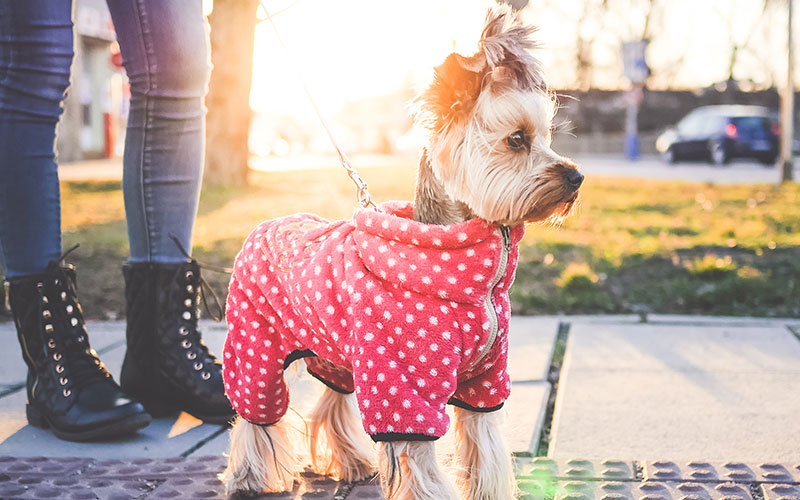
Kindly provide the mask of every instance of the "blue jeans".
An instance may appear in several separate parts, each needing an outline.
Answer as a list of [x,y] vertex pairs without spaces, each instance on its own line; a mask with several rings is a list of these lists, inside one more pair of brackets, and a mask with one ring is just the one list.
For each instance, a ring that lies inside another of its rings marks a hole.
[[[131,86],[131,102],[124,156],[123,189],[132,262],[176,263],[186,261],[169,235],[174,235],[188,252],[191,248],[191,238],[197,210],[204,161],[205,115],[204,101],[210,70],[208,34],[200,0],[107,0]],[[55,128],[62,110],[61,104],[68,86],[73,51],[72,8],[70,0],[0,0],[0,264],[7,278],[39,273],[60,256],[61,242],[59,182],[54,152]]]

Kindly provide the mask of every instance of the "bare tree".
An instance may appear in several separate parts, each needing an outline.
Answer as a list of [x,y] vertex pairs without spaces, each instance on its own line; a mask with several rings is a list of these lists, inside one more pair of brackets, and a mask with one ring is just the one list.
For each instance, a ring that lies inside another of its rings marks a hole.
[[239,185],[247,183],[248,153],[248,139],[251,116],[249,101],[253,66],[254,41],[258,0],[215,0],[213,11],[210,16],[212,60],[214,66],[210,82],[210,90],[206,101],[208,109],[205,181],[225,185]]

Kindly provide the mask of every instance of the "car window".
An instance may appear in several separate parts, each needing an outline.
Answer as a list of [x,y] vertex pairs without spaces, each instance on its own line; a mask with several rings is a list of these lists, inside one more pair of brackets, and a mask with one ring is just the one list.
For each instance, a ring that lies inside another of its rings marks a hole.
[[706,119],[703,124],[701,133],[706,136],[710,136],[718,134],[722,132],[728,120],[727,116],[717,115],[708,115],[707,121]]
[[677,124],[676,128],[681,135],[687,136],[691,136],[699,134],[705,117],[705,113],[690,113]]
[[732,122],[736,125],[737,129],[741,131],[748,131],[765,130],[770,128],[769,118],[757,116],[751,116],[749,117],[736,117],[732,118]]

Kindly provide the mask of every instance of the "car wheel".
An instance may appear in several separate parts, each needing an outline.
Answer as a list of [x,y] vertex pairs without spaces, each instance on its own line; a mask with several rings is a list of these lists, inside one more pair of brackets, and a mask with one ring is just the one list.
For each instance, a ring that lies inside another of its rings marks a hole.
[[663,154],[663,158],[665,162],[671,165],[675,164],[677,160],[675,152],[673,148],[674,147],[669,147]]
[[723,143],[719,142],[711,142],[709,149],[711,162],[716,165],[723,165],[728,163],[730,159],[727,151]]

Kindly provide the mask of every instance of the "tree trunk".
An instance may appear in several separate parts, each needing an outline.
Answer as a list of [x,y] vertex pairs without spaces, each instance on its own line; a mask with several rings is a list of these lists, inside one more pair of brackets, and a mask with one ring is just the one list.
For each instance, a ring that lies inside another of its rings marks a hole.
[[206,100],[208,108],[206,158],[204,182],[227,185],[242,185],[247,183],[248,157],[248,138],[251,115],[249,103],[252,75],[254,47],[254,33],[257,22],[256,11],[259,0],[215,0],[213,10],[209,18],[211,29],[211,43],[213,70],[211,75],[209,93]]

